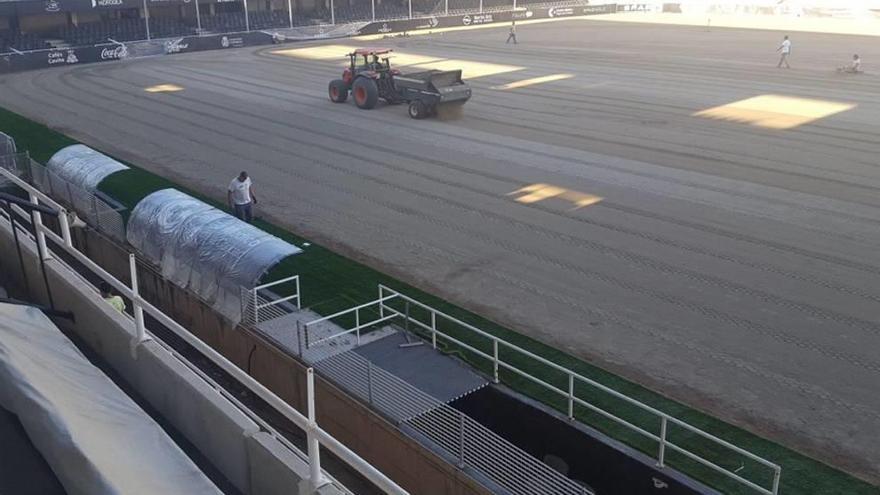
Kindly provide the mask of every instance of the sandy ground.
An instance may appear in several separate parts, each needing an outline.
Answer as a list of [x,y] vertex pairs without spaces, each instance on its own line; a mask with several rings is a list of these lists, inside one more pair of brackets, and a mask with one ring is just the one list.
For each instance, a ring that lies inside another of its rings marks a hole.
[[[521,68],[470,79],[476,93],[459,119],[411,121],[404,106],[382,106],[369,112],[327,101],[326,84],[339,73],[339,61],[301,59],[272,53],[276,48],[232,50],[20,74],[0,79],[0,104],[217,198],[240,168],[250,170],[262,200],[262,214],[299,232],[544,341],[688,403],[875,481],[880,481],[880,397],[879,393],[880,235],[880,106],[877,101],[880,48],[868,38],[819,34],[794,35],[793,70],[775,69],[779,33],[590,21],[573,21],[522,26],[519,46],[504,46],[505,28],[379,41],[409,55],[466,60],[473,75],[492,62]],[[762,95],[808,98],[820,102],[764,97],[757,109],[720,109],[713,118],[693,116],[699,111]],[[833,70],[855,51],[861,52],[868,74],[848,77]],[[510,193],[538,182],[567,190],[550,198]],[[492,89],[519,81],[563,73],[568,78],[512,89]],[[184,91],[147,94],[144,87],[175,83]],[[592,194],[604,200],[578,209],[574,203]]]
[[630,13],[594,16],[591,20],[655,24],[663,24],[717,28],[755,29],[780,31],[789,33],[802,32],[870,36],[880,36],[880,19],[875,17],[853,18],[840,18],[800,16],[789,15],[785,16],[764,15],[701,13],[667,13],[634,12]]

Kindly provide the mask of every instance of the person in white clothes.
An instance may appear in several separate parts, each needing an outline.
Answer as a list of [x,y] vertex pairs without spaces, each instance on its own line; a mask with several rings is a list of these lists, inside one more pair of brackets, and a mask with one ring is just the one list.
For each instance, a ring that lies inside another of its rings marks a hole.
[[838,68],[838,72],[843,72],[856,74],[862,72],[861,65],[861,60],[858,54],[854,54],[853,58],[851,63],[845,66]]
[[253,207],[257,202],[257,198],[254,192],[252,182],[246,171],[242,171],[239,175],[230,182],[227,195],[229,205],[232,210],[234,215],[241,220],[250,223],[253,218]]
[[791,67],[788,62],[788,58],[791,52],[791,42],[786,34],[783,41],[777,50],[781,55],[777,68],[781,68],[784,64],[786,69]]

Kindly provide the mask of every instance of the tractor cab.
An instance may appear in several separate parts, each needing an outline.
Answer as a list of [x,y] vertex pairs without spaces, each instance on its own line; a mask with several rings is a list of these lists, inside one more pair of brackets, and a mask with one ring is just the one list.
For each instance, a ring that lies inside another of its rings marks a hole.
[[391,49],[360,48],[348,54],[350,61],[349,67],[346,68],[343,74],[343,81],[350,85],[357,76],[362,75],[375,79],[386,77],[389,74],[394,75],[399,74],[399,71],[390,67],[390,56],[383,56],[392,52]]

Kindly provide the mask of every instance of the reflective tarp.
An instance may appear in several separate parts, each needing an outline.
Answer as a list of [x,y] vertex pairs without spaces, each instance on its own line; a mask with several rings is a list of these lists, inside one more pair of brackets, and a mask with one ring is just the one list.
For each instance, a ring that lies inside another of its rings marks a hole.
[[[90,363],[50,319],[35,308],[0,303],[0,406],[16,414],[29,438],[45,459],[68,494],[73,495],[194,495],[218,495],[222,494],[152,418],[121,390],[100,370]],[[0,440],[0,448],[10,448]]]
[[130,168],[115,160],[84,145],[78,144],[66,147],[55,153],[48,162],[47,169],[56,176],[79,187],[88,191],[94,191],[102,180],[115,172]]
[[16,153],[16,146],[13,138],[4,133],[0,132],[0,157]]
[[165,189],[150,194],[136,205],[129,218],[127,238],[130,243],[150,260],[160,265],[163,276],[179,286],[190,290],[212,305],[216,310],[236,323],[241,320],[241,288],[252,289],[264,273],[285,257],[299,253],[300,249],[203,202],[174,189]]

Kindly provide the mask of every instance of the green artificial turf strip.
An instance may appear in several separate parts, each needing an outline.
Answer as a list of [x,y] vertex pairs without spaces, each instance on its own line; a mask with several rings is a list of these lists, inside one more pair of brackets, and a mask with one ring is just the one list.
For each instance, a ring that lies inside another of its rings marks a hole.
[[[516,345],[704,430],[782,466],[783,470],[780,494],[816,494],[880,495],[880,490],[847,474],[655,393],[558,350],[505,328],[322,247],[311,243],[302,254],[287,258],[271,269],[263,281],[273,281],[295,274],[300,275],[304,305],[321,314],[329,314],[378,298],[377,284],[384,284],[411,297]],[[0,129],[13,137],[20,149],[30,151],[33,158],[45,163],[54,152],[74,141],[45,127],[0,108]],[[156,190],[173,187],[192,194],[189,190],[141,169],[135,167],[109,176],[99,185],[100,189],[130,209],[145,196]],[[659,423],[654,416],[585,385],[577,385],[578,395],[655,434],[659,433]],[[725,493],[750,494],[757,492],[667,449],[667,463]],[[657,449],[656,443],[579,406],[574,409],[578,419],[654,457]],[[730,469],[738,469],[743,458],[728,452],[670,425],[668,439]],[[503,369],[500,375],[504,383],[567,414],[567,402],[561,396]],[[567,389],[567,378],[535,361],[526,359],[502,348],[500,355],[502,359],[562,389]],[[448,324],[439,324],[440,330],[491,355],[491,343],[484,339],[475,339],[472,333]],[[480,370],[491,375],[491,364],[473,353],[439,339],[443,350],[467,360]],[[765,487],[769,486],[772,473],[753,462],[745,462],[738,474]],[[304,240],[276,226],[257,220],[255,225],[285,240],[301,245]],[[193,194],[224,209],[224,203]],[[411,309],[411,317],[423,319],[425,314]]]
[[77,143],[76,141],[19,115],[0,108],[0,130],[14,138],[18,151],[27,151],[33,159],[45,165],[55,152],[64,147]]

